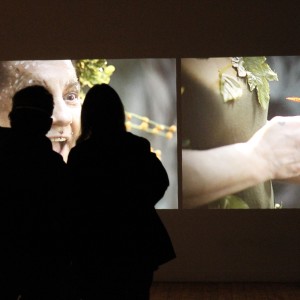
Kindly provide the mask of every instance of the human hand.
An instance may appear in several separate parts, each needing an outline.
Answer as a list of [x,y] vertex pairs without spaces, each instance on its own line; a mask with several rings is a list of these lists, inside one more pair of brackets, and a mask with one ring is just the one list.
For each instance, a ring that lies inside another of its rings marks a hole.
[[263,180],[274,179],[286,179],[292,177],[300,176],[300,116],[282,117],[277,116],[266,123],[266,125],[256,132],[250,140],[246,143],[253,155],[257,160],[256,167],[257,165],[257,172],[260,172]]

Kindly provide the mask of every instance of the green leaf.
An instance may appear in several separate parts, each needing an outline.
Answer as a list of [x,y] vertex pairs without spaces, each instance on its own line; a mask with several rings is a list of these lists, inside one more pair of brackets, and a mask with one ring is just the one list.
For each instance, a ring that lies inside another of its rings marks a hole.
[[270,98],[270,89],[268,81],[266,78],[262,78],[262,84],[258,85],[257,86],[257,90],[258,100],[261,106],[266,110],[268,107],[269,102]]
[[278,81],[278,77],[276,73],[272,70],[266,62],[266,57],[262,56],[263,57],[243,57],[244,63],[243,65],[247,73],[247,82],[249,86],[250,91],[257,90],[258,101],[264,109],[267,109],[269,103],[270,97],[269,95],[270,93],[269,81]]
[[241,97],[243,92],[240,84],[236,78],[232,76],[225,73],[221,73],[220,76],[220,90],[222,97],[223,95],[224,102],[230,101],[231,100],[235,100]]
[[235,195],[229,195],[220,200],[220,202],[221,208],[226,209],[248,209],[249,207],[245,201],[243,201],[243,199]]
[[110,81],[110,77],[115,70],[114,66],[110,65],[108,67],[106,59],[94,59],[90,60],[85,58],[84,60],[80,60],[76,61],[76,70],[82,89],[82,93],[81,97],[84,97],[86,89],[91,87],[96,84],[106,83],[107,85]]

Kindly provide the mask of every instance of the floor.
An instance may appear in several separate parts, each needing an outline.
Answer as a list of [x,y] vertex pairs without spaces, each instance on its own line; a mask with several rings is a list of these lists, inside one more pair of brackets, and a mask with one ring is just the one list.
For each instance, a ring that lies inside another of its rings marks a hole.
[[151,300],[230,300],[296,300],[300,299],[300,283],[186,283],[154,282],[151,291]]

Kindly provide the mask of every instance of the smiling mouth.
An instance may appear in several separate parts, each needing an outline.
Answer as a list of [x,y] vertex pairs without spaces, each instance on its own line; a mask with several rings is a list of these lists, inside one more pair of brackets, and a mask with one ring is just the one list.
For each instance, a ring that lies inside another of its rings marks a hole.
[[67,140],[67,138],[63,137],[52,137],[54,138],[50,138],[51,142],[66,142]]

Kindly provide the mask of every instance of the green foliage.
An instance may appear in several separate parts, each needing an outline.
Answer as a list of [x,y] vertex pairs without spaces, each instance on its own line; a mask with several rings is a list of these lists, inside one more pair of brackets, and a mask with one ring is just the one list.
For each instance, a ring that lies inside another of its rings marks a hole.
[[245,201],[241,198],[235,195],[229,195],[217,201],[214,203],[211,204],[213,205],[209,208],[228,209],[248,209],[249,207]]
[[224,102],[235,100],[242,96],[243,90],[242,92],[242,88],[240,84],[236,78],[228,74],[224,73],[220,73],[220,90],[222,97],[223,95]]
[[[267,109],[269,104],[270,96],[270,90],[269,81],[277,81],[278,79],[277,75],[269,66],[266,62],[266,57],[262,56],[258,57],[232,57],[232,66],[237,69],[238,77],[242,78],[246,78],[250,91],[256,90],[259,103],[263,109]],[[233,97],[229,100],[236,100]],[[233,82],[231,78],[230,85]],[[229,84],[225,82],[226,85],[229,85]],[[222,88],[225,90],[225,87]]]
[[259,104],[265,109],[267,109],[269,103],[270,97],[270,92],[269,81],[277,81],[278,79],[277,75],[269,66],[266,62],[266,57],[243,57],[244,63],[244,67],[246,71],[247,75],[247,82],[251,92],[256,88]]
[[85,99],[84,98],[86,91],[94,85],[104,83],[108,84],[110,81],[110,77],[113,73],[115,71],[115,67],[111,65],[107,65],[106,59],[84,59],[82,60],[77,60],[75,65],[77,74],[78,76],[81,87],[81,96],[80,94],[81,99]]

